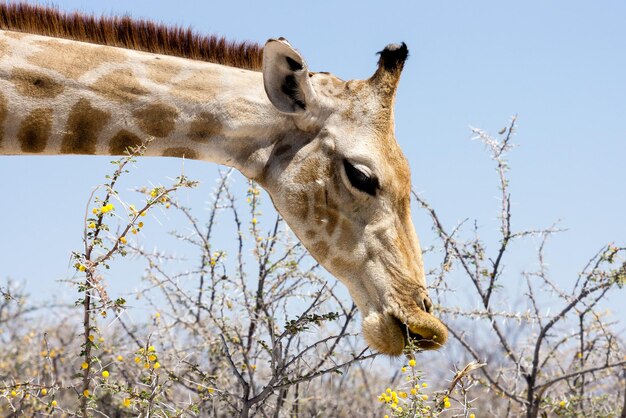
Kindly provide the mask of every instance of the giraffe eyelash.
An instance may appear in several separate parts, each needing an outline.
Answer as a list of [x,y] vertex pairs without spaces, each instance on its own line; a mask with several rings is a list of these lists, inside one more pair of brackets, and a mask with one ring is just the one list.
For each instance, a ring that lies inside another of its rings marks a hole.
[[353,165],[347,160],[344,159],[344,169],[347,177],[352,186],[357,189],[372,196],[376,196],[377,191],[380,187],[378,179],[374,176],[369,175],[360,170]]

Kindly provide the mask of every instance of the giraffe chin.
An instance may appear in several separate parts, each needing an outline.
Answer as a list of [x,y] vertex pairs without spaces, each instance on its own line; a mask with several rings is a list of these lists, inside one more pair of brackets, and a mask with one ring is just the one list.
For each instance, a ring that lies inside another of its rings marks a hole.
[[429,313],[421,311],[407,320],[400,320],[397,315],[377,312],[371,312],[364,317],[362,327],[364,336],[368,344],[375,350],[383,354],[394,356],[400,356],[411,340],[414,346],[422,350],[435,350],[444,345],[447,339],[447,330],[443,323]]

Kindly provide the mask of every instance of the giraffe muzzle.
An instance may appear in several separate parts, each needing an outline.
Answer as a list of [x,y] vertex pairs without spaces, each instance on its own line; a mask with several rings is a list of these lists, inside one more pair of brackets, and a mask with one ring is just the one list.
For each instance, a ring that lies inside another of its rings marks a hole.
[[412,346],[422,350],[435,350],[441,348],[445,343],[447,339],[447,330],[444,324],[432,315],[424,310],[418,317],[404,322],[394,315],[394,319],[402,334],[405,347]]

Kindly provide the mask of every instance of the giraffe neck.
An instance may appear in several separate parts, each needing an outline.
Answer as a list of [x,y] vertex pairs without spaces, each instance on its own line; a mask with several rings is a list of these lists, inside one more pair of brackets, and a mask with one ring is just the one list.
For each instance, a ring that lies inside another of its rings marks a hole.
[[137,145],[147,138],[151,138],[145,155],[183,157],[214,162],[234,167],[250,178],[258,178],[266,164],[275,143],[289,134],[297,135],[297,130],[291,120],[276,110],[267,99],[261,73],[204,62],[111,47],[12,32],[0,31],[0,155],[19,155],[28,154],[51,155],[74,154],[121,155],[128,146]]

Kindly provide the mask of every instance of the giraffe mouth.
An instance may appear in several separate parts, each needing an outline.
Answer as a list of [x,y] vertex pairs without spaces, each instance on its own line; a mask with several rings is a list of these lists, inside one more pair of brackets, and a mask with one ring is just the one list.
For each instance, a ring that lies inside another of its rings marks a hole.
[[[396,316],[392,316],[395,325],[399,328],[403,338],[405,348],[416,348],[420,350],[435,350],[441,348],[447,338],[447,331],[442,323],[430,314],[424,312],[420,321],[402,321]],[[428,320],[424,320],[423,315],[427,315]],[[408,326],[406,322],[410,322]]]

